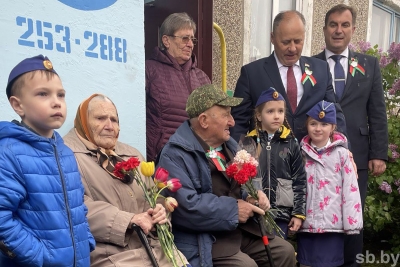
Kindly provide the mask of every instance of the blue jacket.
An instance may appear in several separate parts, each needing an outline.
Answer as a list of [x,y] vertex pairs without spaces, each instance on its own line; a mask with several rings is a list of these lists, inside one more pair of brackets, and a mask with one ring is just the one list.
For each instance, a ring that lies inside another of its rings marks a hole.
[[[171,137],[161,152],[157,166],[162,167],[168,170],[171,177],[175,177],[179,178],[182,184],[182,188],[175,193],[169,191],[165,193],[175,198],[178,202],[179,206],[172,214],[172,220],[174,239],[175,243],[178,248],[186,257],[192,266],[196,266],[213,267],[211,251],[214,238],[210,233],[212,231],[232,231],[239,225],[237,200],[235,198],[224,196],[219,197],[212,193],[212,180],[208,162],[204,150],[190,129],[188,121],[185,121]],[[236,154],[237,143],[232,138],[226,143],[229,150]]]
[[46,138],[38,135],[24,127],[10,122],[0,122],[0,266],[61,266],[86,267],[90,266],[90,251],[94,249],[95,243],[94,239],[90,232],[86,217],[87,210],[83,202],[83,188],[74,155],[70,149],[66,146],[58,133],[54,132],[54,138]]

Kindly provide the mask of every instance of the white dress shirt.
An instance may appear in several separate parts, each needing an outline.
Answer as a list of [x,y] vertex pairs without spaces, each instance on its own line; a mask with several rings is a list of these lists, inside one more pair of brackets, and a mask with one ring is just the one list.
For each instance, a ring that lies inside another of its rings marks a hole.
[[[298,105],[304,93],[304,91],[303,86],[301,82],[302,72],[299,61],[299,59],[293,66],[294,75],[296,80],[297,88],[297,105]],[[284,86],[286,93],[287,91],[287,73],[288,67],[283,65],[279,60],[276,55],[276,53],[274,53],[274,54],[277,64],[280,74],[282,82]]]
[[[335,81],[334,69],[336,62],[331,58],[330,57],[335,54],[327,49],[325,49],[325,54],[327,61],[329,65],[330,70],[332,77],[332,82],[333,88],[335,88],[335,84],[334,79]],[[345,76],[345,84],[347,80],[348,70],[348,61],[349,63],[348,55],[349,51],[348,47],[339,55],[342,55],[342,59],[341,57],[340,62],[343,68]]]

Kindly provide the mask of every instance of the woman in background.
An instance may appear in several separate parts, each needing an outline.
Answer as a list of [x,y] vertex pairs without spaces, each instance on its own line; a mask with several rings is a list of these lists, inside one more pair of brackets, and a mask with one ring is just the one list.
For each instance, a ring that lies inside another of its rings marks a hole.
[[196,25],[192,18],[187,13],[173,13],[166,18],[160,27],[159,34],[160,45],[154,49],[152,56],[146,62],[146,138],[147,161],[155,161],[157,155],[169,138],[182,123],[188,118],[185,109],[188,96],[195,89],[203,85],[211,83],[209,77],[201,70],[197,66],[196,56],[192,53],[198,39],[194,38],[196,30]]

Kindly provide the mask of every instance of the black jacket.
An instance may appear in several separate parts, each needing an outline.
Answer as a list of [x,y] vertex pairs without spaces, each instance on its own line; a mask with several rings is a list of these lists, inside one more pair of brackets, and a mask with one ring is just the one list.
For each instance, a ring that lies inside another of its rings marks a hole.
[[[245,65],[241,69],[241,74],[237,82],[234,96],[243,98],[241,104],[232,108],[232,115],[235,120],[235,125],[230,131],[233,138],[238,141],[242,135],[246,135],[254,126],[250,125],[254,115],[254,110],[257,100],[263,91],[271,87],[275,88],[285,99],[286,103],[289,103],[284,85],[281,79],[277,63],[275,59],[274,52],[269,57],[263,58]],[[303,74],[306,66],[313,72],[312,74],[316,81],[314,86],[308,79],[303,85],[304,93],[298,105],[297,109],[293,112],[289,104],[286,111],[286,119],[299,142],[307,133],[305,125],[307,117],[306,113],[318,102],[323,100],[335,103],[338,131],[347,136],[345,119],[340,106],[336,101],[334,91],[332,85],[332,79],[328,63],[319,59],[302,56],[299,61]]]
[[[291,218],[296,215],[305,216],[306,206],[306,174],[299,144],[292,136],[290,130],[283,126],[274,135],[270,142],[271,150],[271,167],[270,171],[271,183],[270,199],[271,209],[277,209],[277,215],[276,219],[281,219],[289,222]],[[268,134],[265,132],[260,132],[260,142],[262,149],[259,158],[259,171],[263,179],[263,188],[266,195],[269,196],[269,189],[267,156],[267,152],[266,148],[268,140]],[[277,205],[277,193],[283,192],[279,189],[286,186],[287,190],[293,192],[293,200],[292,205]],[[248,134],[257,142],[256,129]],[[281,186],[278,190],[278,182]]]

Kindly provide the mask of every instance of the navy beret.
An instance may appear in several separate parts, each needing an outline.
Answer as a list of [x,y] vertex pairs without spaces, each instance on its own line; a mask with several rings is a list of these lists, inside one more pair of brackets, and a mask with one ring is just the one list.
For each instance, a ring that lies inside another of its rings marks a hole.
[[9,76],[8,82],[7,85],[6,92],[8,99],[11,97],[11,89],[13,84],[18,77],[28,72],[39,70],[43,70],[52,72],[57,74],[53,67],[53,66],[50,60],[46,57],[42,55],[40,55],[33,57],[24,59],[13,68]]
[[332,124],[336,124],[336,109],[334,103],[328,102],[323,100],[319,102],[306,113],[309,116],[318,121]]
[[266,102],[273,101],[285,101],[282,95],[277,92],[275,88],[271,87],[268,89],[263,91],[259,97],[256,103],[255,107],[256,107]]

